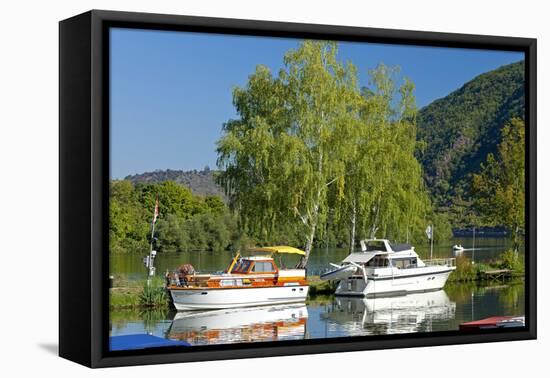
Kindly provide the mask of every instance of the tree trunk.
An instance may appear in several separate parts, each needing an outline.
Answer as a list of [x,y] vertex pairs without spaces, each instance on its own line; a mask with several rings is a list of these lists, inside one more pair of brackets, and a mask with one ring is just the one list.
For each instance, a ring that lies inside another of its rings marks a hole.
[[516,254],[517,254],[519,250],[519,242],[518,238],[519,230],[519,226],[517,225],[516,224],[512,231],[513,249]]
[[350,236],[349,247],[349,254],[353,253],[354,248],[355,244],[356,226],[356,214],[357,216],[356,205],[355,201],[354,199],[352,207],[351,224]]
[[305,252],[305,256],[303,256],[297,266],[297,268],[302,269],[306,267],[313,245],[314,238],[316,230],[316,222],[313,222],[311,226],[309,235],[306,238]]
[[376,233],[378,229],[378,221],[380,205],[381,199],[379,195],[377,203],[375,216],[371,229],[370,238],[373,239],[376,237]]

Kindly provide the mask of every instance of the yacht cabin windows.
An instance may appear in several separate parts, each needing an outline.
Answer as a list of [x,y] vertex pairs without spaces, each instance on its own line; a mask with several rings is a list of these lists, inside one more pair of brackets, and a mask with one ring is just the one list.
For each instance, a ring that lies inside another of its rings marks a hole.
[[375,257],[368,261],[366,265],[368,267],[388,267],[389,265],[389,260],[386,258],[388,257],[380,256],[375,256]]
[[399,259],[392,259],[392,264],[393,266],[401,269],[416,268],[417,266],[417,259],[415,258],[401,258]]
[[[406,258],[391,258],[391,266],[401,269],[417,268],[417,257],[408,257]],[[385,256],[376,256],[370,260],[366,263],[366,267],[374,267],[378,268],[383,267],[390,267],[390,260]]]
[[253,267],[252,272],[259,273],[263,273],[276,271],[275,270],[273,266],[273,263],[269,261],[256,261]]

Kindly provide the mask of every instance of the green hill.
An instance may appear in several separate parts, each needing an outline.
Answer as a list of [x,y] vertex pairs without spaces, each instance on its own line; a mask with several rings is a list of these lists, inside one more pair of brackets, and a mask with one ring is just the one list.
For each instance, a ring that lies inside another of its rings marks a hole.
[[225,198],[223,190],[216,182],[216,177],[217,171],[206,168],[202,170],[193,170],[187,171],[166,169],[168,170],[156,170],[152,172],[145,172],[140,174],[130,175],[125,177],[125,180],[129,180],[135,184],[140,183],[159,183],[167,181],[173,181],[189,188],[195,195],[210,196],[217,196]]
[[472,173],[478,172],[481,163],[485,160],[488,153],[496,151],[496,147],[501,139],[500,133],[503,126],[511,117],[518,117],[524,119],[524,62],[520,61],[480,75],[467,83],[459,89],[421,109],[417,118],[418,132],[418,139],[425,142],[425,149],[419,156],[424,168],[426,183],[434,197],[436,205],[441,208],[451,206],[467,198]]

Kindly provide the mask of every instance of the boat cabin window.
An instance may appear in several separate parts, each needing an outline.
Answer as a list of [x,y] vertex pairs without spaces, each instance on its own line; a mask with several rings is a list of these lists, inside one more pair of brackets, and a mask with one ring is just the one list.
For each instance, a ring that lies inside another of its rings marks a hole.
[[417,259],[415,258],[407,258],[403,259],[393,259],[392,262],[393,266],[394,266],[401,269],[416,268],[417,266]]
[[385,267],[389,266],[389,262],[387,258],[382,256],[375,256],[375,257],[368,261],[366,265],[368,267]]
[[366,247],[366,251],[386,251],[386,246],[384,242],[383,241],[379,241],[371,240],[372,241],[368,241]]
[[271,272],[275,271],[273,264],[271,261],[256,261],[253,267],[252,271],[258,273],[267,272]]

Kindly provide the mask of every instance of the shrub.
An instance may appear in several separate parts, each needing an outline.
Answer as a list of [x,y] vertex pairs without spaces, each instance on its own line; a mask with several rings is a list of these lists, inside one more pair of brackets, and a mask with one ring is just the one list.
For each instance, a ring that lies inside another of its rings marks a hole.
[[138,296],[140,305],[146,307],[155,307],[166,306],[168,302],[168,297],[166,291],[164,287],[160,285],[155,281],[151,281],[148,285],[147,281],[143,287],[143,291]]
[[508,269],[520,272],[524,270],[524,266],[519,256],[519,254],[511,249],[509,249],[502,253],[500,257],[501,262],[500,263],[500,268],[504,269]]
[[456,259],[456,269],[451,275],[449,279],[451,281],[474,281],[477,277],[477,269],[472,263],[470,259],[464,256],[458,256]]

